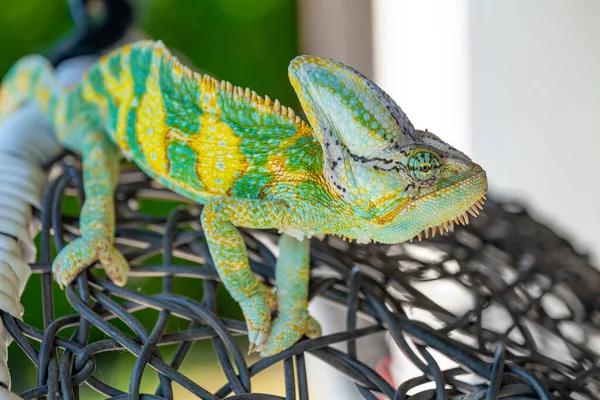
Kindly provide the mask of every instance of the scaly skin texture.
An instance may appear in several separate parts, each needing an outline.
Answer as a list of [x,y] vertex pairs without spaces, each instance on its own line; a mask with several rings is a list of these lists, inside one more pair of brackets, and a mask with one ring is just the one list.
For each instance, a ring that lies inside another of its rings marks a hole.
[[[98,260],[115,283],[125,285],[128,265],[114,245],[115,214],[113,196],[118,174],[118,153],[133,161],[146,173],[171,190],[204,205],[201,218],[213,260],[222,281],[242,309],[247,323],[251,349],[256,346],[264,357],[285,350],[304,335],[311,337],[320,335],[320,326],[307,312],[309,269],[309,238],[316,234],[331,234],[364,242],[399,243],[410,239],[449,230],[455,222],[468,223],[468,212],[476,215],[488,186],[484,171],[470,159],[429,132],[415,130],[400,108],[375,84],[348,66],[319,57],[299,56],[290,63],[289,76],[309,120],[309,125],[277,101],[194,72],[181,65],[160,42],[144,41],[122,47],[101,58],[77,86],[66,90],[58,85],[48,62],[38,56],[29,56],[17,62],[4,79],[0,93],[0,112],[5,116],[26,100],[35,100],[55,128],[61,145],[82,155],[86,199],[82,209],[81,236],[62,250],[52,265],[56,280],[65,286],[89,265]],[[236,227],[281,230],[280,255],[276,269],[277,290],[276,295],[250,272],[244,241]],[[271,311],[278,312],[272,322]]]

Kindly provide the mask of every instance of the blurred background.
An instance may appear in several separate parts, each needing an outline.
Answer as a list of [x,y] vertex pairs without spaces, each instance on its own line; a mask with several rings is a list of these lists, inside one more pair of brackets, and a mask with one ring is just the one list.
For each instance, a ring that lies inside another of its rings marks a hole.
[[[309,53],[336,59],[359,69],[390,94],[419,129],[426,128],[468,154],[488,171],[491,193],[501,198],[518,199],[528,204],[536,217],[570,239],[579,251],[588,252],[596,266],[600,261],[600,235],[596,234],[600,219],[596,204],[600,194],[596,167],[600,145],[600,47],[596,44],[600,38],[600,2],[593,0],[468,1],[420,0],[178,0],[175,8],[168,0],[138,0],[135,4],[138,29],[184,54],[197,67],[217,77],[280,100],[284,104],[298,109],[298,103],[287,78],[287,65],[296,54]],[[44,51],[72,29],[66,1],[29,0],[25,2],[4,2],[0,18],[0,76],[18,58],[28,53]],[[191,378],[211,390],[225,382],[210,345],[196,344],[183,368]],[[311,360],[311,387],[315,399],[355,398],[356,392]],[[9,359],[15,393],[35,385],[35,369],[15,346],[10,346]],[[134,357],[110,354],[106,359],[100,359],[97,374],[114,376],[114,384],[125,391]],[[23,296],[26,322],[43,327],[36,275]],[[252,381],[258,390],[284,395],[281,369],[268,369]],[[327,321],[326,331],[336,331],[336,321],[345,317],[319,303],[312,305],[316,318]],[[241,317],[237,308],[222,291],[221,314]],[[58,294],[55,308],[58,315],[69,313],[67,301]],[[182,292],[200,300],[202,293],[178,280]],[[149,280],[132,282],[146,292],[161,290]],[[368,347],[375,361],[385,350],[384,342]],[[158,380],[150,371],[142,382],[152,388]],[[164,205],[154,206],[157,213],[167,213],[172,205]],[[150,326],[155,314],[139,316]],[[102,398],[89,391],[83,399]]]

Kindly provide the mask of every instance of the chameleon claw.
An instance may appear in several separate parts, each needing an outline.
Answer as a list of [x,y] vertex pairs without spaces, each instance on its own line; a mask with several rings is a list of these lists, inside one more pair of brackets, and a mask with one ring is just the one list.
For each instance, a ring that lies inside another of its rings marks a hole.
[[259,333],[256,340],[256,346],[260,347],[261,346],[266,342],[269,336],[269,332],[259,332]]
[[[251,347],[252,349],[255,347],[256,339],[258,332],[253,330],[249,327],[248,326],[248,331],[249,349],[249,353],[251,352],[250,349]],[[248,325],[248,322],[245,323]]]
[[[270,327],[270,315],[266,315],[266,318],[259,318],[258,321],[255,319],[250,320],[246,316],[247,325],[249,326],[248,331],[248,338],[250,343],[249,348],[249,353],[253,351],[256,347],[260,347],[267,339],[269,335]],[[252,328],[258,323],[262,325],[261,329]]]

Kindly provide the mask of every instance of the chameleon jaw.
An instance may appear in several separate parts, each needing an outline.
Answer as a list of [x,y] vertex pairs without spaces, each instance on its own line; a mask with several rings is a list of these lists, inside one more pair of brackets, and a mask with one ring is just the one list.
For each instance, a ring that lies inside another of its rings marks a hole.
[[[412,242],[415,238],[422,242],[424,238],[435,237],[438,231],[440,235],[451,232],[454,228],[454,225],[461,225],[465,226],[469,224],[470,220],[469,214],[474,218],[480,215],[480,210],[483,210],[484,203],[487,198],[484,194],[482,197],[477,200],[463,212],[452,218],[446,220],[439,224],[425,229],[410,239],[409,242]],[[356,238],[353,238],[338,234],[337,236],[343,240],[349,242],[356,241],[356,243],[363,244],[370,243],[372,239],[365,234],[360,235]]]
[[452,218],[448,219],[437,225],[425,229],[409,240],[411,243],[416,238],[422,242],[423,236],[428,239],[431,234],[432,239],[435,236],[438,230],[440,235],[450,232],[454,228],[454,224],[458,225],[459,224],[465,226],[469,224],[469,214],[475,218],[479,215],[481,209],[482,210],[486,198],[485,194],[477,200],[466,210],[462,213]]

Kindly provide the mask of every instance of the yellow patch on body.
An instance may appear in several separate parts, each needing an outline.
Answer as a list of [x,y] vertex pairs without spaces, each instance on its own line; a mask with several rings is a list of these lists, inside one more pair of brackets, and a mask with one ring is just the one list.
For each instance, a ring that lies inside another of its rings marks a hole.
[[216,194],[228,194],[235,182],[249,166],[246,156],[241,153],[240,147],[242,139],[236,135],[231,127],[210,113],[205,113],[200,116],[200,131],[186,140],[197,156],[196,172],[207,191]]
[[129,152],[129,148],[126,131],[127,123],[127,116],[129,112],[129,106],[134,97],[134,88],[133,79],[128,68],[122,68],[119,81],[119,85],[111,91],[108,87],[107,89],[114,99],[119,102],[116,127],[117,127],[115,134],[115,139],[120,148],[125,152]]
[[169,160],[167,155],[168,139],[171,130],[166,124],[166,112],[164,108],[162,96],[156,79],[148,79],[147,84],[147,90],[141,99],[140,103],[137,110],[137,116],[135,129],[140,146],[152,170],[160,175],[164,175],[168,174],[169,168]]
[[[129,148],[125,135],[126,117],[129,109],[128,105],[133,95],[133,86],[130,76],[124,76],[123,72],[118,80],[105,70],[100,69],[103,79],[105,88],[110,94],[114,101],[118,106],[118,120],[116,126],[115,139],[124,153],[129,153]],[[98,112],[103,113],[103,118],[108,118],[109,106],[107,98],[96,91],[89,79],[84,79],[82,82],[81,92],[83,100],[87,103],[95,105]],[[104,63],[98,63],[101,67],[105,65]]]
[[8,115],[9,113],[13,111],[15,101],[12,101],[12,97],[9,92],[11,92],[5,87],[4,86],[0,92],[0,114],[4,115]]
[[20,70],[16,77],[16,91],[21,93],[25,93],[29,92],[31,85],[31,75],[30,71],[23,71],[22,73]]
[[313,179],[314,175],[307,171],[291,171],[287,168],[286,163],[288,159],[283,155],[271,155],[266,163],[268,170],[274,175],[274,182],[284,182],[292,184],[295,183],[299,183]]
[[66,109],[67,105],[64,98],[59,97],[57,100],[56,106],[54,114],[54,124],[56,128],[57,134],[62,131],[67,124],[66,115]]
[[[121,68],[120,77],[115,77],[108,69],[108,56],[104,56],[98,63],[106,91],[110,94],[118,109],[116,125],[115,140],[125,155],[129,154],[130,150],[126,136],[127,116],[129,112],[129,107],[134,97],[134,88],[132,76],[128,68]],[[87,102],[98,105],[100,110],[104,110],[108,113],[108,104],[107,100],[96,92],[91,84],[86,80],[82,89],[83,99]],[[123,59],[128,59],[131,51],[131,45],[125,45],[122,50]],[[104,117],[108,118],[108,114]]]
[[48,109],[51,98],[51,93],[50,89],[46,87],[43,87],[38,90],[36,97],[38,102],[43,112],[46,113]]
[[94,89],[90,81],[86,79],[83,81],[82,90],[82,96],[85,102],[96,105],[100,108],[107,108],[107,101],[105,97],[101,95],[96,91]]

